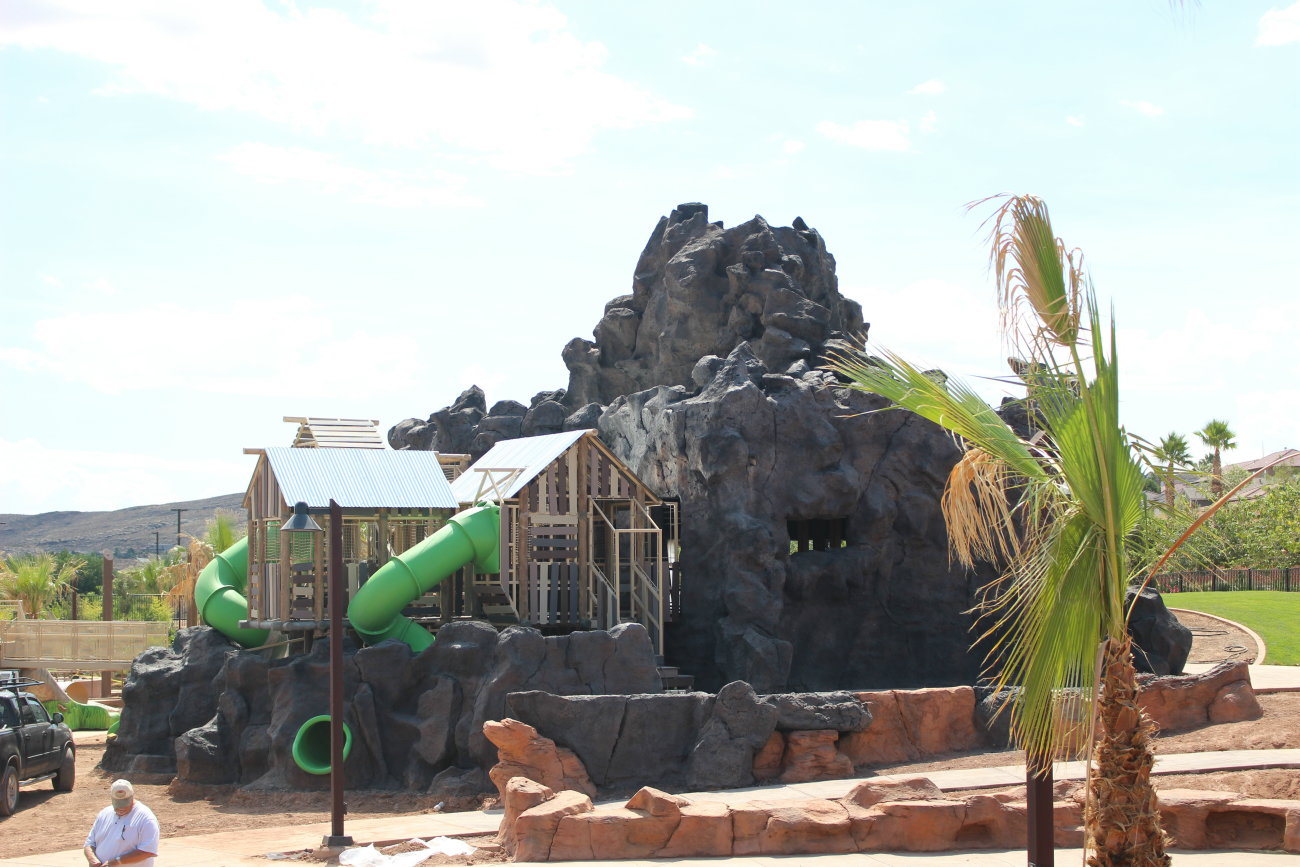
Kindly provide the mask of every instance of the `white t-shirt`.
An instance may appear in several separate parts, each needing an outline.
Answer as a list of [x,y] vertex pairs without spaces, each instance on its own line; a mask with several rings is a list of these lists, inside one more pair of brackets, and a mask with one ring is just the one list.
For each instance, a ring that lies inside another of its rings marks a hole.
[[[84,845],[92,847],[100,861],[105,862],[140,849],[157,855],[159,845],[160,829],[158,821],[150,809],[137,801],[125,815],[119,817],[111,806],[104,807],[97,816]],[[134,863],[140,867],[154,867],[154,857]]]

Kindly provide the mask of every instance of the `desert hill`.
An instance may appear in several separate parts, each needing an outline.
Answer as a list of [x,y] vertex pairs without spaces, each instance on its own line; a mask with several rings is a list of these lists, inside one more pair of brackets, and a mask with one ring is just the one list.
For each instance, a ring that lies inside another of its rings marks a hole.
[[118,556],[132,556],[132,551],[141,555],[154,553],[156,531],[163,551],[176,543],[176,509],[184,509],[181,515],[181,530],[183,534],[201,535],[207,523],[218,509],[234,514],[239,522],[247,521],[247,516],[241,505],[243,493],[233,493],[203,499],[132,507],[111,511],[60,511],[32,515],[0,513],[0,551],[11,554],[43,551],[116,552]]

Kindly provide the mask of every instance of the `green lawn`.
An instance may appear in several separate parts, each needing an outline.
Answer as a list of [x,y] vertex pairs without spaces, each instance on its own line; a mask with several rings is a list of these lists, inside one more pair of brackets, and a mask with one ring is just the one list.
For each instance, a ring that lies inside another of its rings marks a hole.
[[1227,592],[1205,592],[1171,593],[1164,595],[1166,605],[1216,615],[1246,625],[1262,637],[1267,646],[1265,664],[1300,665],[1300,592],[1260,591],[1231,591]]

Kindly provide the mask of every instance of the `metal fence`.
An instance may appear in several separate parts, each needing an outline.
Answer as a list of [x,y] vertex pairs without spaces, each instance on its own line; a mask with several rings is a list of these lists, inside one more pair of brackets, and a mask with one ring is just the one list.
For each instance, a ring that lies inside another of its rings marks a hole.
[[1292,592],[1300,590],[1300,567],[1289,568],[1233,569],[1194,571],[1161,574],[1154,577],[1152,584],[1162,594],[1184,592],[1263,590]]

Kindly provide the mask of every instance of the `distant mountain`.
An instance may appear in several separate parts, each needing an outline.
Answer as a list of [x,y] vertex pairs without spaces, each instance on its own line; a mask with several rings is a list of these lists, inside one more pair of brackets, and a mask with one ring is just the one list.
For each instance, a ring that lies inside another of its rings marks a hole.
[[233,513],[239,523],[246,521],[248,516],[241,505],[243,493],[234,493],[204,499],[133,507],[113,511],[85,512],[67,511],[29,515],[0,513],[0,550],[9,554],[66,550],[85,553],[117,552],[119,556],[146,555],[155,552],[155,531],[159,545],[164,551],[177,543],[177,508],[185,510],[181,514],[181,533],[200,536],[217,509]]

